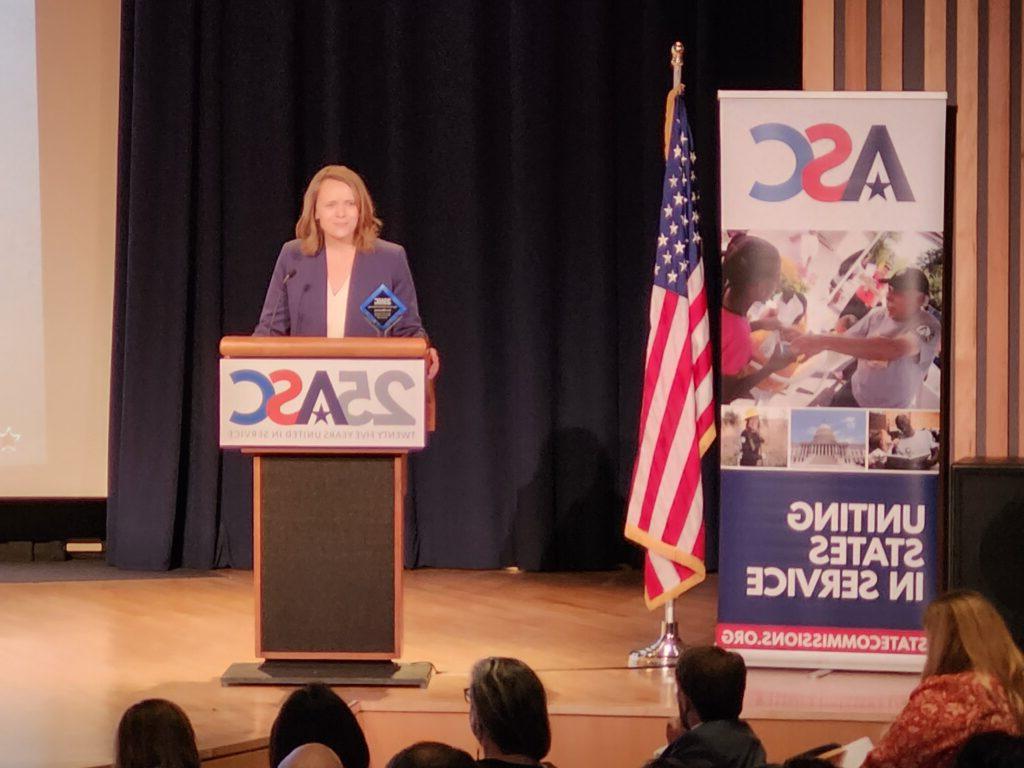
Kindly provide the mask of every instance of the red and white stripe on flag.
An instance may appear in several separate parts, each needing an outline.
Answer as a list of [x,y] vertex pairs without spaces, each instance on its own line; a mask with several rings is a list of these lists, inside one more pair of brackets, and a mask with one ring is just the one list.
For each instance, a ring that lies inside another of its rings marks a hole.
[[682,97],[669,100],[673,105],[663,193],[663,214],[655,261],[638,446],[626,522],[626,536],[648,549],[645,567],[645,595],[648,607],[655,608],[704,580],[705,535],[700,460],[716,436],[709,324],[696,204],[694,155]]

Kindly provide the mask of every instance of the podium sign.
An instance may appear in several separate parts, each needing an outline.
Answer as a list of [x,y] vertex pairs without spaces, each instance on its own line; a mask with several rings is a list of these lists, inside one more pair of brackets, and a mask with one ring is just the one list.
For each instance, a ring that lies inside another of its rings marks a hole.
[[226,448],[358,448],[363,450],[416,449],[425,447],[426,425],[426,389],[424,361],[416,359],[298,358],[235,358],[220,360],[220,446]]

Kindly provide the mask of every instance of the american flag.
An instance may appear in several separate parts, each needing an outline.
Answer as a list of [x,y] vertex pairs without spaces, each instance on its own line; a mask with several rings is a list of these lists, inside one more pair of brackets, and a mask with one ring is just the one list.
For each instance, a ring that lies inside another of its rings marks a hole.
[[638,447],[626,523],[626,537],[648,548],[645,566],[645,595],[648,607],[654,609],[704,580],[705,535],[700,459],[715,438],[715,422],[709,322],[702,260],[694,166],[696,156],[680,88],[669,94],[666,158],[659,232],[655,257]]

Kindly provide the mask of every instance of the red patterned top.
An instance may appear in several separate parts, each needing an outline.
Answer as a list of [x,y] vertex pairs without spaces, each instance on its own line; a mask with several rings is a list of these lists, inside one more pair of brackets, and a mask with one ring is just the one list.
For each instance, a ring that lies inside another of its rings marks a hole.
[[863,768],[944,768],[950,766],[963,743],[974,734],[989,731],[1001,731],[1020,736],[1020,729],[1002,685],[993,677],[973,672],[930,676],[911,693],[908,703],[885,735],[864,761]]

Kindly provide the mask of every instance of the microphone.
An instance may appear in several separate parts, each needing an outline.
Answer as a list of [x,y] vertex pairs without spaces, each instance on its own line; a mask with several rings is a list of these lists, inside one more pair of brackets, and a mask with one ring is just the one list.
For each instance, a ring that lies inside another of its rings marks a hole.
[[281,308],[284,298],[286,294],[285,289],[290,279],[295,276],[297,269],[292,267],[286,274],[281,283],[281,293],[279,296],[278,301],[270,320],[270,328],[273,329],[278,314]]

